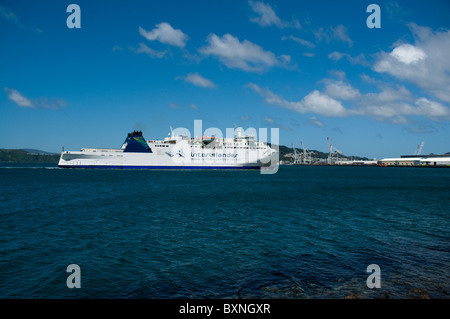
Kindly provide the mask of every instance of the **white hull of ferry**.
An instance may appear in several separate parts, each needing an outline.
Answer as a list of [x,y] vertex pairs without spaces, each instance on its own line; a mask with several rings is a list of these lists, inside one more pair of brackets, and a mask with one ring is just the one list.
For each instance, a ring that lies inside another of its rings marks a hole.
[[225,146],[212,148],[202,147],[199,145],[193,145],[187,141],[181,140],[174,143],[165,143],[161,141],[148,141],[148,145],[151,152],[126,152],[121,149],[83,149],[80,151],[68,151],[62,152],[58,166],[64,168],[88,168],[133,169],[256,169],[273,165],[278,158],[277,152],[266,145],[265,147],[252,146],[242,147],[227,147]]

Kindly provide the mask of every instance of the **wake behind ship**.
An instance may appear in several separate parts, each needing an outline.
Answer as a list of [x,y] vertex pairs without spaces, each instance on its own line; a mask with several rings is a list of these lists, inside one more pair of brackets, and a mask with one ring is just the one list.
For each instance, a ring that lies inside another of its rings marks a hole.
[[251,135],[243,135],[241,130],[237,130],[235,138],[217,138],[213,136],[207,136],[191,138],[187,136],[171,134],[162,140],[145,140],[141,131],[136,131],[129,133],[125,141],[120,149],[99,149],[83,148],[79,151],[63,151],[58,164],[60,168],[92,168],[115,169],[256,169],[269,166],[278,160],[278,152],[265,143],[258,141]]

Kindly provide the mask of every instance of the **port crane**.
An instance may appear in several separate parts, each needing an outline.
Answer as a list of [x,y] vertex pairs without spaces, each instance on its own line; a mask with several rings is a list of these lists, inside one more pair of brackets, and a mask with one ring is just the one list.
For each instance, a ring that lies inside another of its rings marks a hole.
[[421,155],[422,149],[424,145],[424,142],[421,142],[421,144],[417,145],[416,149],[414,153],[414,155]]
[[294,146],[293,142],[292,144],[293,154],[293,164],[301,164],[301,158],[300,154]]
[[292,144],[293,154],[293,164],[312,164],[313,162],[312,156],[318,154],[312,151],[308,151],[305,147],[302,141],[300,141],[302,150],[300,153],[294,146],[294,144]]
[[328,164],[332,164],[339,160],[339,154],[342,154],[342,152],[334,147],[331,143],[329,137],[327,137],[328,147],[329,155],[327,160]]
[[305,164],[312,164],[312,155],[318,155],[312,151],[308,151],[305,147],[303,143],[303,141],[301,141],[302,151],[303,149],[302,163]]

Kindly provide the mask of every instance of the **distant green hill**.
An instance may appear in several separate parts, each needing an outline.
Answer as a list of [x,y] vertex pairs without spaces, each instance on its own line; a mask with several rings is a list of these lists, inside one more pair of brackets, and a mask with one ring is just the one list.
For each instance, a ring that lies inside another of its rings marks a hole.
[[43,151],[33,150],[25,151],[27,150],[20,150],[0,149],[0,162],[13,162],[30,163],[37,162],[54,163],[52,162],[58,163],[60,155],[56,154],[48,153]]
[[[292,158],[288,157],[286,157],[287,154],[291,154],[293,153],[293,149],[289,147],[280,144],[279,148],[280,156],[280,160],[292,160]],[[319,159],[327,159],[329,154],[327,153],[322,152],[314,150],[307,150],[313,152],[318,155],[313,156]],[[364,157],[355,156],[343,155],[343,154],[338,157],[343,157],[350,158],[350,157],[355,160],[369,160],[368,158]],[[296,147],[297,152],[301,153],[304,150],[297,148]]]
[[48,155],[55,155],[55,153],[52,153],[40,150],[32,149],[20,149],[27,152],[31,154]]

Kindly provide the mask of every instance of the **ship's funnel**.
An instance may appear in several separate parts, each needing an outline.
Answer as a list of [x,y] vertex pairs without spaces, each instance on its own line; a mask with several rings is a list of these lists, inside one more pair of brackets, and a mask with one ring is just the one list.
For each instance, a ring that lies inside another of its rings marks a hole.
[[133,131],[132,133],[128,133],[128,135],[126,139],[121,148],[125,152],[149,152],[151,153],[152,151],[145,140],[142,134],[142,131]]

